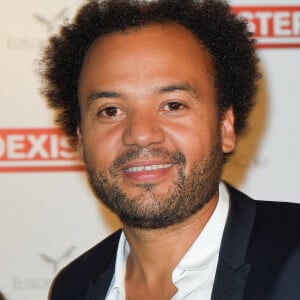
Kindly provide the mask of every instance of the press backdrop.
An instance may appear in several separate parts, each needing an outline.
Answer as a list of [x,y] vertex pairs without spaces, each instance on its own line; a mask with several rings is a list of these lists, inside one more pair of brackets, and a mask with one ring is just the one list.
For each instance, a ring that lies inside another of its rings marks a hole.
[[[94,198],[88,187],[82,166],[77,160],[76,154],[70,152],[64,138],[52,123],[52,116],[38,92],[39,81],[35,73],[42,45],[49,35],[57,30],[57,25],[73,15],[81,1],[77,0],[30,0],[24,1],[12,0],[8,1],[0,0],[1,7],[0,16],[0,159],[0,290],[8,300],[37,300],[46,299],[50,281],[61,267],[119,227],[118,220]],[[299,134],[300,88],[300,5],[299,0],[233,0],[236,11],[242,12],[251,21],[250,26],[257,34],[261,69],[265,79],[261,80],[257,106],[251,119],[251,124],[245,140],[241,141],[236,154],[228,164],[224,173],[226,179],[254,198],[281,201],[300,202],[299,184],[300,150]]]

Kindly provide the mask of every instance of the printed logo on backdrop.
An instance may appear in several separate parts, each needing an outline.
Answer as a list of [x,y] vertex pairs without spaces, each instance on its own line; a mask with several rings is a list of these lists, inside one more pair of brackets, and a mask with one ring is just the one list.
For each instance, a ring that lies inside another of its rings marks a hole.
[[46,16],[44,16],[40,14],[35,14],[33,15],[34,17],[39,23],[44,25],[49,33],[55,28],[56,28],[60,25],[62,20],[66,17],[67,8],[64,8],[55,15],[50,18]]
[[71,255],[75,248],[73,245],[72,247],[71,247],[62,253],[59,257],[53,258],[48,255],[43,253],[41,255],[40,253],[40,258],[46,263],[52,267],[53,271],[54,272],[58,271],[59,267],[59,265],[63,260],[68,259]]
[[254,36],[257,40],[257,48],[291,48],[300,47],[300,6],[252,6],[246,7],[234,7],[233,11],[247,19],[249,22],[250,30],[254,32]]
[[64,251],[59,257],[54,258],[46,254],[40,254],[40,258],[50,267],[52,272],[49,277],[12,277],[12,289],[16,292],[33,291],[44,290],[48,290],[55,274],[63,265],[65,263],[67,263],[76,247],[72,246]]
[[0,172],[21,172],[44,171],[79,171],[84,170],[84,165],[78,158],[77,154],[70,149],[66,138],[58,128],[41,128],[23,129],[0,129]]
[[66,18],[68,8],[65,7],[57,11],[54,15],[50,15],[38,13],[33,13],[30,17],[34,19],[37,25],[39,25],[45,29],[45,36],[37,36],[33,37],[28,35],[29,36],[23,36],[11,35],[6,38],[6,42],[8,50],[39,50],[45,41],[46,37],[57,29],[63,22]]

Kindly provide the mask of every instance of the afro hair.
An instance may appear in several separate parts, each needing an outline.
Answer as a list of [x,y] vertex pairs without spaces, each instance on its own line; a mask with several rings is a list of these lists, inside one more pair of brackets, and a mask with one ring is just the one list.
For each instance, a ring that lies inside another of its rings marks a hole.
[[78,83],[85,56],[89,47],[95,39],[117,32],[124,32],[151,24],[176,23],[182,25],[193,33],[208,50],[213,59],[215,71],[215,79],[218,109],[220,117],[229,107],[233,108],[235,119],[235,129],[237,136],[243,132],[247,124],[247,118],[254,104],[257,82],[259,75],[257,66],[258,62],[255,49],[255,41],[248,29],[247,23],[241,18],[234,14],[227,2],[219,0],[205,0],[201,1],[187,0],[165,0],[149,1],[127,0],[108,0],[102,1],[90,0],[80,8],[73,22],[62,26],[58,34],[50,38],[49,43],[45,49],[41,63],[41,74],[43,79],[42,94],[46,97],[49,106],[56,111],[56,122],[68,137],[72,146],[77,144],[77,127],[80,123],[80,109],[78,95]]

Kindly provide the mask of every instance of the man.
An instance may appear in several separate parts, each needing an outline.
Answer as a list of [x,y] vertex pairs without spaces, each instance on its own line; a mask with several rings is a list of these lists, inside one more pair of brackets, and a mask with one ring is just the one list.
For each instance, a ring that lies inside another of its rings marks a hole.
[[186,0],[145,2],[122,0],[101,2],[90,1],[82,7],[73,23],[63,27],[59,35],[52,38],[43,58],[44,93],[50,106],[57,110],[57,122],[69,137],[71,143],[81,154],[86,165],[90,184],[96,196],[117,214],[124,225],[122,229],[94,247],[62,270],[54,282],[49,296],[50,300],[109,299],[218,299],[222,300],[245,299],[299,299],[300,259],[300,221],[298,204],[257,202],[220,181],[223,164],[235,148],[237,138],[244,130],[248,115],[253,105],[258,75],[254,44],[245,22],[232,14],[228,5],[220,1],[205,0],[201,2]]

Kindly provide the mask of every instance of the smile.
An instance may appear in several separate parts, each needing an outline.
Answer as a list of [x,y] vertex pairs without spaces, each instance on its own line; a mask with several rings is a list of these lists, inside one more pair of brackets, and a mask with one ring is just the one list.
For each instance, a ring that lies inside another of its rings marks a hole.
[[125,172],[131,173],[135,172],[150,171],[169,168],[173,165],[171,164],[154,164],[156,165],[152,165],[142,166],[132,167],[125,169]]

